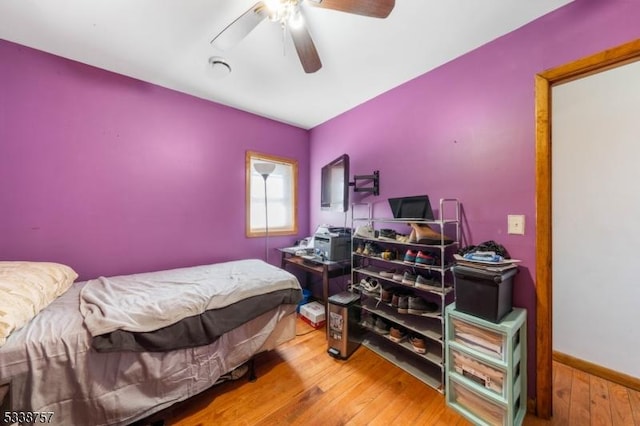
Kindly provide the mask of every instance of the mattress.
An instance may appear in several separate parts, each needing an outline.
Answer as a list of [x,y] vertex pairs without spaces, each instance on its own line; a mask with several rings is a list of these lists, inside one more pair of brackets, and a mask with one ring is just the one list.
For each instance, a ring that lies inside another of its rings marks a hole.
[[[292,291],[301,293],[300,284],[294,275],[258,259],[245,259],[221,263],[122,276],[104,277],[89,281],[81,291],[80,310],[84,317],[84,322],[93,336],[101,335],[118,330],[133,332],[149,332],[172,325],[183,319],[201,314],[208,311],[217,311],[251,300],[256,296],[260,302],[266,294],[281,291]],[[258,307],[252,306],[249,311],[256,312]],[[297,303],[302,297],[298,293],[299,299],[291,303]],[[234,314],[243,314],[241,309]]]
[[18,411],[44,411],[53,413],[52,424],[79,425],[114,425],[129,424],[194,395],[210,387],[222,375],[241,365],[258,352],[271,348],[280,342],[292,338],[295,334],[294,316],[296,305],[281,305],[220,336],[216,341],[208,345],[163,352],[119,352],[99,353],[91,348],[91,336],[84,324],[79,308],[80,292],[86,282],[74,283],[67,292],[42,311],[24,328],[15,332],[0,349],[0,384],[11,382],[11,409]]

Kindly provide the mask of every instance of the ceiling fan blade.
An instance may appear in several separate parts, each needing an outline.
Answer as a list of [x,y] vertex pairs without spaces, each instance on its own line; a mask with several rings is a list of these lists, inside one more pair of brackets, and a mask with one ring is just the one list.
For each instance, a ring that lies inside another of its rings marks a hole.
[[395,0],[308,0],[308,3],[317,7],[335,10],[369,17],[386,18],[394,8],[395,4]]
[[268,11],[264,2],[260,1],[235,20],[219,33],[211,42],[214,47],[222,50],[226,50],[234,46],[250,33],[254,28],[268,16]]
[[288,28],[292,38],[295,47],[304,70],[307,73],[313,73],[319,70],[322,66],[319,56],[310,34],[304,25],[295,28],[289,25]]

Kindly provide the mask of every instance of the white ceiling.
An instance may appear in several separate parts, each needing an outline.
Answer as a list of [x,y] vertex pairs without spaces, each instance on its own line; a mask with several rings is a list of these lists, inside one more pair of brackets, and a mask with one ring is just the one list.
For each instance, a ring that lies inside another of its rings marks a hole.
[[[239,44],[225,53],[210,46],[210,40],[232,21],[251,7],[256,0],[4,0],[0,4],[0,38],[260,115],[308,129],[523,25],[565,4],[571,0],[396,0],[396,6],[387,19],[369,18],[303,5],[307,24],[324,67],[314,74],[304,74],[290,38],[284,39],[279,25],[265,20]],[[232,67],[232,74],[222,79],[217,79],[207,61],[213,56],[223,56]]]

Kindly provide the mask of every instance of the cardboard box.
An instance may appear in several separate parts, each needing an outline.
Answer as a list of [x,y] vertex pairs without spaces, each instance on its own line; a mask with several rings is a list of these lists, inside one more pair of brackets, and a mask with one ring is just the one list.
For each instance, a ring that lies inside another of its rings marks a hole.
[[300,315],[303,320],[316,329],[324,326],[326,319],[325,308],[323,304],[313,301],[315,302],[308,303],[300,307]]

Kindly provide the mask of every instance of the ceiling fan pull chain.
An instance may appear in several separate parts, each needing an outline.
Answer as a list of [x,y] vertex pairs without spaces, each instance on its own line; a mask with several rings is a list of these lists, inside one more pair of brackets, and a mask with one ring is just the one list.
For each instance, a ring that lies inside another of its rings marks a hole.
[[286,35],[287,27],[283,22],[281,25],[283,30],[282,33],[282,42],[283,56],[287,57],[286,56]]

